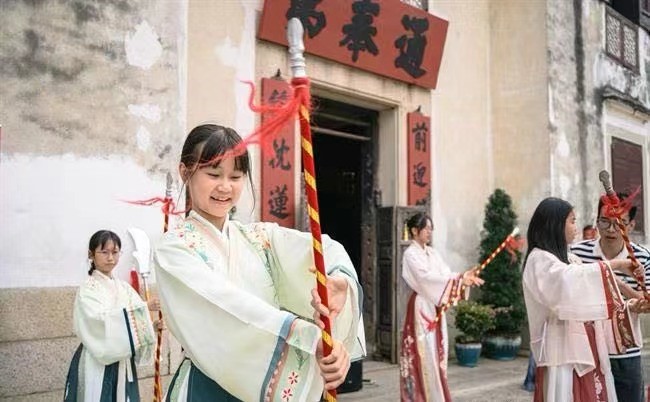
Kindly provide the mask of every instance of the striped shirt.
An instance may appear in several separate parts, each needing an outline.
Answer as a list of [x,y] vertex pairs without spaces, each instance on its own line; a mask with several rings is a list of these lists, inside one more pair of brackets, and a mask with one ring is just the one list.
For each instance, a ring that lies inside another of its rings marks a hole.
[[[600,261],[605,259],[602,252],[598,239],[578,242],[570,246],[570,251],[581,259],[583,263],[591,263]],[[650,290],[650,251],[646,248],[631,242],[631,245],[635,256],[639,262],[645,269],[645,280],[646,290]],[[641,290],[635,279],[630,276],[620,272],[615,271],[616,276],[636,290]],[[640,356],[640,348],[629,348],[625,354],[621,355],[610,355],[610,358],[619,359]],[[614,259],[623,259],[628,257],[628,251],[624,246],[622,250]]]

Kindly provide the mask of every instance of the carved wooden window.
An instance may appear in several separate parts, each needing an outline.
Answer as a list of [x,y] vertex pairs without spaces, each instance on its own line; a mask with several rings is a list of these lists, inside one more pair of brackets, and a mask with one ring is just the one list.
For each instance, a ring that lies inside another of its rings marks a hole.
[[[643,184],[643,150],[640,145],[617,138],[613,137],[611,144],[612,177],[614,188],[618,191],[630,193]],[[633,233],[641,235],[645,234],[644,221],[645,192],[642,186],[640,194],[636,197],[634,204],[637,206],[637,213],[635,218],[636,224]]]
[[421,9],[427,11],[428,9],[428,0],[400,0],[404,3]]
[[638,27],[616,12],[608,8],[606,14],[606,37],[605,39],[606,53],[612,58],[622,65],[636,72],[639,70],[638,62],[639,58],[638,53]]

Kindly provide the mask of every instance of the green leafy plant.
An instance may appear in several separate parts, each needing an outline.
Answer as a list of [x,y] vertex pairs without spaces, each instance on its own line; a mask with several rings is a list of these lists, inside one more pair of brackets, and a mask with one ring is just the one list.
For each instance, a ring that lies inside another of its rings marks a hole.
[[[495,328],[488,334],[497,336],[514,337],[520,335],[521,329],[526,316],[521,279],[521,264],[522,256],[519,250],[511,252],[501,252],[486,268],[481,275],[485,282],[481,289],[478,302],[492,306],[495,312]],[[517,216],[513,209],[511,197],[502,189],[496,189],[489,199],[485,209],[485,215],[480,245],[480,261],[485,260],[513,230],[517,223]]]
[[473,301],[461,301],[456,307],[454,311],[455,321],[455,326],[462,333],[455,337],[456,343],[462,344],[473,343],[480,343],[482,338],[486,332],[494,328],[495,321],[493,309],[489,306],[483,305]]

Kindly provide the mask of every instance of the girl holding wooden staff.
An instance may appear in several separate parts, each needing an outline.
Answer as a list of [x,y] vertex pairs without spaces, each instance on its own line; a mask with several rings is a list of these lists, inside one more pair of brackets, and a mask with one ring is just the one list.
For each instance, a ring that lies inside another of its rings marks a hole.
[[[171,381],[167,399],[173,401],[257,401],[318,401],[324,389],[333,390],[344,381],[351,359],[361,357],[365,346],[361,316],[361,288],[348,255],[340,244],[326,236],[322,237],[322,252],[325,258],[329,308],[322,305],[314,289],[316,284],[313,271],[312,240],[311,235],[269,223],[242,224],[230,218],[230,211],[236,204],[250,176],[249,154],[238,134],[230,128],[209,124],[193,128],[185,142],[180,159],[179,172],[189,198],[189,214],[178,227],[169,230],[155,248],[154,260],[160,297],[167,327],[183,347],[186,357]],[[318,313],[323,313],[333,320],[332,353],[323,358]]]

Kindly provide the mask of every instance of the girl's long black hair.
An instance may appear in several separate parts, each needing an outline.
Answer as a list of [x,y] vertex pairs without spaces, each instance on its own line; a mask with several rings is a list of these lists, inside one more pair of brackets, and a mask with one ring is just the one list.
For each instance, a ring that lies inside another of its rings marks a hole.
[[554,254],[558,259],[568,264],[568,247],[565,233],[566,221],[568,216],[573,209],[572,205],[566,201],[559,198],[549,197],[540,202],[532,216],[528,229],[527,235],[528,249],[524,263],[524,268],[529,254],[534,248],[538,248]]

